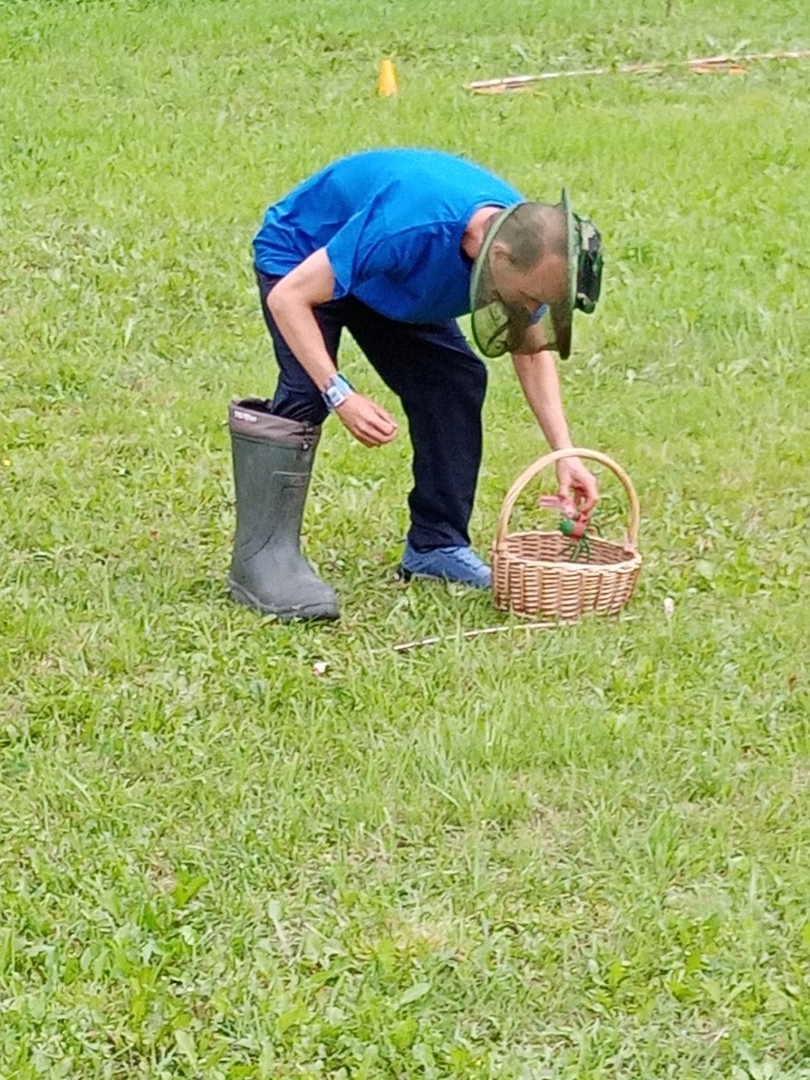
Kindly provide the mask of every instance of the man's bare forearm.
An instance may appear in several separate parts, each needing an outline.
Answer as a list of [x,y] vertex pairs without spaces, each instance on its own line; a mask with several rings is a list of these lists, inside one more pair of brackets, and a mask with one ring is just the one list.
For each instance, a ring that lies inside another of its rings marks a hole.
[[278,282],[268,295],[268,307],[284,339],[298,361],[319,389],[323,391],[330,378],[336,373],[336,367],[326,348],[321,330],[314,313],[314,307],[332,299],[335,281],[334,275],[324,249],[320,249]]
[[531,354],[513,354],[513,361],[515,370],[528,403],[553,451],[573,446],[564,412],[558,375],[554,355],[547,349]]
[[[315,307],[332,299],[335,285],[335,278],[324,248],[314,253],[276,284],[267,297],[269,310],[287,344],[300,364],[322,393],[336,372],[336,366],[326,347],[322,333],[314,312]],[[367,446],[379,446],[392,440],[397,435],[397,424],[384,408],[360,394],[350,393],[335,410],[339,418],[355,438]]]
[[268,307],[284,339],[296,358],[321,392],[337,370],[325,346],[322,333],[313,312],[312,307],[283,294],[276,296],[279,285],[268,295]]

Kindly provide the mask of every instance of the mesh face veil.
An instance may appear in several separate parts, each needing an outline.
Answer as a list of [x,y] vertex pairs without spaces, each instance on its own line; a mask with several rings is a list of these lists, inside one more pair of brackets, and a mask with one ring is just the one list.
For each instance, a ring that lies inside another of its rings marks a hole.
[[[554,209],[560,212],[564,220],[567,267],[567,290],[565,299],[541,306],[533,316],[520,304],[507,303],[499,294],[493,275],[493,244],[500,240],[509,247],[509,236],[515,237],[515,216],[519,209],[531,204],[519,203],[500,212],[489,229],[472,270],[470,292],[473,337],[480,351],[487,357],[497,357],[507,352],[536,351],[540,346],[558,351],[563,360],[570,356],[573,313],[577,309],[589,314],[593,312],[600,295],[602,267],[601,236],[590,219],[573,214],[567,190],[563,189],[561,201]],[[534,219],[525,226],[541,232],[534,240],[543,248],[542,226]]]

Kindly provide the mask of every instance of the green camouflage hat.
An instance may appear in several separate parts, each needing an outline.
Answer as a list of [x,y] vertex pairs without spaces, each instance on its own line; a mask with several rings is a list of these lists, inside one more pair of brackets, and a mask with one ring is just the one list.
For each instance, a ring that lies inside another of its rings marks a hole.
[[[491,263],[491,248],[506,222],[523,203],[519,203],[500,212],[488,232],[472,270],[470,292],[473,337],[481,352],[488,357],[495,357],[507,352],[535,351],[534,341],[542,340],[544,347],[556,350],[564,360],[570,356],[573,312],[576,308],[588,314],[593,312],[600,295],[602,266],[601,239],[599,232],[588,218],[577,216],[571,209],[568,191],[564,188],[559,206],[565,216],[568,253],[568,289],[565,301],[544,306],[532,317],[524,306],[508,304],[501,300],[493,283]],[[528,333],[539,326],[540,335]]]

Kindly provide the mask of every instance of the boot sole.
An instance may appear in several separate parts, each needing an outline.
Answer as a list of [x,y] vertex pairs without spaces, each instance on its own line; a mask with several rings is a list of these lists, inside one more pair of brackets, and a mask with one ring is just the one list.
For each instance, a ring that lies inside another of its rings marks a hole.
[[326,608],[322,605],[303,605],[294,608],[278,609],[261,603],[257,597],[233,581],[229,580],[229,590],[231,598],[236,602],[266,615],[275,615],[281,622],[302,621],[333,621],[339,618],[339,611],[337,607]]

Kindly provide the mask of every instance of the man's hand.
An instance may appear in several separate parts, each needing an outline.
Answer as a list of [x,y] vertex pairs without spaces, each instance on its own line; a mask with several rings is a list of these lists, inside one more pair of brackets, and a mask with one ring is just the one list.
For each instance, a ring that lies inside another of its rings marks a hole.
[[398,429],[396,423],[387,411],[368,398],[354,391],[335,411],[340,420],[353,436],[366,446],[375,447],[389,442],[396,437]]
[[578,457],[569,457],[557,460],[556,467],[559,487],[558,492],[560,497],[571,505],[579,513],[589,513],[595,506],[599,498],[597,483],[595,478]]

